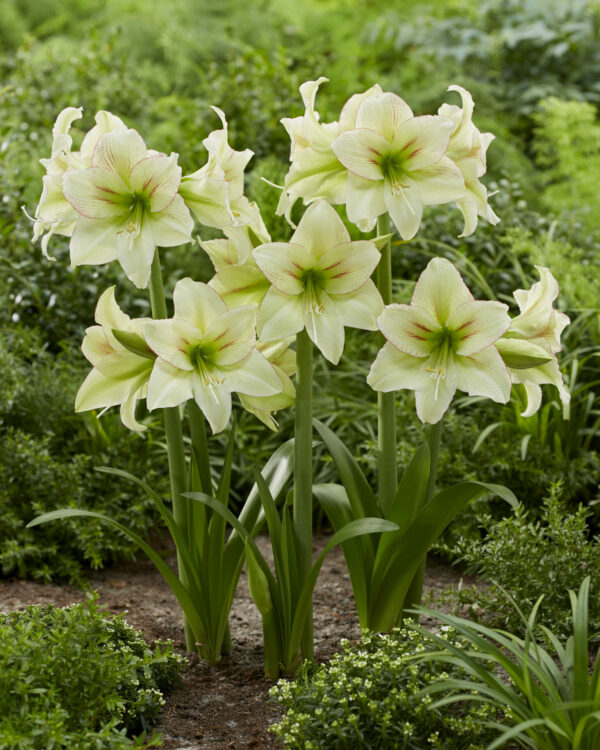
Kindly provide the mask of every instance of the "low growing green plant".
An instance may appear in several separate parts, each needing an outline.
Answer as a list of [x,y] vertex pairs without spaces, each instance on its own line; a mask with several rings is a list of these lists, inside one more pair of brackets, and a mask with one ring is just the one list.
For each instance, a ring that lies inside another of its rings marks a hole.
[[[439,668],[435,665],[414,661],[415,655],[434,648],[431,644],[426,644],[412,622],[405,621],[404,626],[387,635],[364,631],[361,642],[355,647],[346,640],[341,641],[342,651],[329,662],[319,666],[305,662],[294,682],[281,680],[271,689],[271,696],[285,712],[283,719],[272,727],[272,731],[282,740],[286,748],[342,750],[363,748],[419,750],[424,747],[448,750],[482,750],[492,734],[481,726],[481,722],[493,720],[498,715],[487,706],[466,706],[459,709],[432,709],[433,700],[420,697],[420,691],[445,677],[461,678],[466,673],[454,666]],[[461,639],[448,630],[440,636],[442,640],[460,647]]]
[[96,603],[96,597],[90,596],[86,602],[61,609],[51,606],[34,606],[21,611],[0,615],[0,746],[6,750],[46,750],[50,748],[89,750],[100,748],[119,749],[161,745],[159,738],[145,739],[145,735],[156,720],[164,701],[163,694],[174,689],[185,658],[174,653],[171,641],[157,642],[150,649],[141,636],[120,617],[107,619]]
[[[464,588],[452,593],[451,598],[471,608],[471,614],[514,632],[521,626],[521,618],[504,596],[499,596],[498,587],[509,592],[525,610],[531,609],[542,591],[545,597],[539,607],[539,621],[558,635],[563,636],[570,632],[568,589],[576,588],[584,575],[600,569],[600,537],[590,538],[587,521],[591,511],[580,505],[574,512],[562,501],[560,483],[552,486],[542,508],[541,519],[535,521],[522,504],[512,514],[498,522],[489,515],[480,516],[480,522],[486,535],[483,539],[463,538],[454,546],[453,554],[467,564],[467,570],[493,581],[495,585],[484,589],[474,587]],[[588,617],[593,631],[600,629],[600,601],[593,595],[589,607]],[[595,579],[591,580],[590,588],[596,593]]]
[[552,649],[547,651],[536,642],[536,615],[544,596],[539,597],[528,618],[524,616],[514,600],[508,598],[525,625],[525,639],[504,631],[494,629],[460,618],[424,609],[418,611],[454,628],[466,642],[458,645],[422,628],[418,631],[431,644],[437,644],[441,650],[422,656],[422,661],[462,669],[467,673],[467,679],[449,677],[427,687],[421,693],[422,697],[452,692],[434,703],[434,708],[440,709],[464,701],[478,701],[496,711],[505,711],[502,722],[488,721],[487,726],[496,729],[497,737],[486,749],[504,748],[509,740],[534,750],[596,750],[600,744],[600,661],[590,668],[593,655],[589,653],[588,608],[590,578],[586,577],[581,584],[578,595],[569,589],[572,618],[571,633],[564,643],[547,626],[539,626]]

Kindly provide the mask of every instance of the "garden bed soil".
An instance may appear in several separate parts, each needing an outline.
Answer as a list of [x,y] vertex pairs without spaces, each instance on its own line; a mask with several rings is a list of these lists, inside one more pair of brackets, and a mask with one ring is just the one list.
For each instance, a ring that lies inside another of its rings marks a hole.
[[[217,666],[208,666],[192,656],[182,675],[183,685],[169,696],[156,730],[162,734],[165,750],[214,750],[281,747],[281,743],[268,732],[268,726],[278,719],[278,709],[267,701],[271,682],[264,677],[262,651],[262,630],[260,617],[250,597],[243,571],[233,605],[230,621],[233,644],[232,652]],[[90,587],[99,593],[99,603],[108,613],[125,614],[127,622],[141,631],[149,642],[158,639],[173,639],[178,650],[184,652],[183,630],[177,601],[151,562],[144,559],[92,573],[89,578]],[[359,639],[360,632],[349,578],[341,550],[337,547],[326,558],[314,595],[315,658],[319,661],[327,660],[338,650],[340,638]],[[47,603],[63,606],[84,600],[86,591],[66,585],[46,584],[17,580],[0,580],[0,611],[6,612],[35,604]],[[457,571],[436,562],[429,562],[424,591],[433,595],[458,582],[461,576]],[[322,550],[328,538],[321,537],[314,540],[314,554]],[[262,552],[268,555],[269,543],[265,536],[257,540]]]

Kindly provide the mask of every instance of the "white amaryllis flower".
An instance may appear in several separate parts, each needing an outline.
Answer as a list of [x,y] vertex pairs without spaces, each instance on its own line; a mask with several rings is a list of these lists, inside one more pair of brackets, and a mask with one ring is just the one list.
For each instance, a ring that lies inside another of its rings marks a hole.
[[336,211],[325,201],[319,201],[311,204],[303,216],[289,243],[276,242],[260,246],[252,253],[257,265],[273,286],[268,290],[260,307],[257,324],[259,336],[263,341],[281,339],[306,329],[310,338],[328,360],[335,364],[339,361],[344,345],[344,326],[375,330],[377,317],[383,308],[382,298],[370,278],[381,256],[374,244],[368,241],[351,242],[350,236]]
[[486,153],[489,145],[495,136],[490,133],[481,133],[472,122],[474,104],[471,94],[465,89],[457,85],[452,85],[447,90],[459,92],[462,100],[462,108],[454,105],[444,104],[438,109],[438,114],[451,120],[454,125],[446,154],[459,168],[463,176],[467,192],[466,196],[456,202],[463,215],[465,224],[462,236],[470,235],[476,228],[478,215],[494,225],[500,220],[488,203],[487,188],[479,181],[486,171]]
[[244,195],[244,170],[254,152],[249,149],[237,152],[228,144],[228,124],[224,113],[218,107],[212,107],[221,120],[223,127],[210,133],[203,143],[208,152],[208,162],[194,173],[184,176],[178,192],[202,225],[222,229],[230,227],[249,226],[261,241],[267,241],[268,234],[256,203],[249,201]]
[[434,257],[422,273],[415,287],[410,305],[393,304],[386,307],[376,323],[388,342],[380,351],[366,380],[374,390],[387,392],[402,389],[415,390],[417,413],[422,422],[437,423],[446,412],[457,388],[473,396],[484,396],[501,403],[509,401],[511,385],[510,375],[498,352],[493,345],[511,325],[506,305],[493,301],[476,301],[463,281],[458,271],[448,260]]
[[496,347],[506,362],[513,383],[523,383],[527,396],[527,407],[521,416],[527,417],[531,416],[540,408],[542,396],[541,384],[552,384],[557,387],[565,416],[567,418],[570,401],[570,394],[564,383],[556,355],[562,348],[560,338],[563,330],[570,322],[569,316],[552,308],[559,292],[558,283],[548,268],[535,266],[541,278],[539,282],[535,282],[529,290],[516,290],[513,295],[520,309],[520,314],[512,319],[510,328],[506,334],[496,342]]
[[388,212],[404,240],[411,239],[418,231],[424,206],[441,204],[462,199],[466,192],[464,180],[460,169],[445,155],[454,125],[448,118],[437,116],[414,116],[409,106],[397,95],[388,92],[369,96],[359,103],[356,112],[356,125],[354,129],[341,133],[331,146],[339,160],[349,171],[346,195],[346,206],[349,219],[365,230],[373,228],[377,217]]
[[50,260],[54,260],[48,253],[48,243],[53,234],[71,237],[79,215],[63,195],[63,176],[68,169],[80,169],[90,167],[93,150],[100,136],[113,130],[126,129],[126,125],[117,117],[106,111],[100,111],[95,115],[96,125],[85,135],[79,152],[71,152],[73,141],[70,131],[73,122],[82,117],[82,108],[69,107],[61,111],[56,120],[52,131],[53,139],[51,158],[40,159],[40,163],[46,168],[46,174],[43,178],[43,187],[41,197],[35,212],[33,238],[34,243],[41,237],[42,252]]
[[229,309],[217,293],[205,284],[186,278],[177,283],[174,290],[174,315],[172,319],[147,322],[143,329],[145,339],[157,356],[148,387],[147,408],[172,407],[194,399],[204,414],[215,433],[226,428],[231,412],[231,392],[235,391],[250,396],[273,396],[282,390],[281,379],[267,360],[255,347],[256,305],[245,306]]
[[97,325],[88,328],[82,344],[82,351],[93,367],[77,393],[75,407],[77,413],[121,404],[120,416],[124,424],[131,430],[141,431],[147,428],[135,420],[135,409],[137,401],[146,397],[147,386],[156,356],[148,347],[142,336],[142,328],[147,319],[131,319],[119,307],[114,298],[114,286],[107,289],[98,300],[95,315]]
[[368,97],[382,93],[380,85],[376,85],[362,93],[354,95],[347,101],[342,110],[338,121],[327,123],[321,123],[319,114],[315,108],[315,99],[319,86],[328,80],[325,76],[313,81],[307,81],[300,86],[300,91],[305,107],[305,115],[294,118],[283,118],[281,122],[287,130],[291,140],[290,158],[291,166],[285,178],[285,185],[277,209],[278,216],[283,214],[291,225],[291,210],[298,199],[302,198],[305,205],[322,198],[331,204],[343,204],[346,199],[346,188],[348,172],[332,150],[332,144],[341,133],[356,127],[356,113],[361,102]]
[[177,163],[177,154],[163,155],[148,151],[142,138],[135,130],[127,129],[106,133],[99,138],[91,158],[91,167],[87,169],[67,170],[63,178],[63,193],[79,215],[70,242],[71,262],[73,266],[85,264],[100,264],[118,260],[129,279],[139,288],[147,287],[155,248],[181,245],[191,240],[193,221],[182,199],[177,193],[181,179],[181,169]]

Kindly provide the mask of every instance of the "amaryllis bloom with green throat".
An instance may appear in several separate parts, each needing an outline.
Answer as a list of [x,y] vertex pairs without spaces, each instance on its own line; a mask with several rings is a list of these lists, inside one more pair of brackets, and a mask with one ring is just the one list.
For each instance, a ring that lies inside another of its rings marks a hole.
[[424,206],[441,204],[458,200],[465,196],[466,190],[462,172],[446,154],[454,124],[449,118],[429,115],[415,117],[407,103],[392,92],[374,94],[363,99],[356,110],[356,127],[340,134],[331,146],[338,159],[349,171],[346,193],[346,206],[349,219],[365,230],[373,227],[377,217],[388,212],[404,240],[411,239],[418,231]]
[[281,339],[306,329],[310,338],[328,360],[335,364],[339,361],[344,345],[344,326],[376,331],[376,319],[383,308],[382,299],[370,277],[379,262],[380,253],[371,241],[352,242],[349,233],[335,210],[326,201],[318,201],[311,204],[300,221],[289,243],[276,242],[259,246],[253,253],[256,264],[272,285],[262,301],[257,322],[259,337],[264,341]]
[[422,422],[437,423],[447,410],[457,388],[473,396],[484,396],[501,403],[509,401],[511,386],[510,375],[494,344],[510,327],[507,305],[494,301],[476,301],[453,265],[445,259],[434,257],[422,273],[416,285],[410,305],[394,304],[387,306],[376,323],[387,340],[372,366],[366,382],[376,390],[386,392],[403,389],[415,390],[417,413]]
[[93,151],[100,137],[105,133],[126,128],[125,123],[119,118],[107,111],[98,111],[95,116],[95,125],[84,137],[79,151],[72,151],[73,139],[70,133],[73,122],[82,117],[82,108],[68,107],[60,112],[55,122],[52,132],[53,140],[51,158],[40,159],[40,163],[46,168],[46,174],[43,178],[43,187],[41,196],[35,212],[33,242],[41,237],[41,248],[47,258],[53,260],[48,252],[48,242],[54,234],[71,237],[79,215],[63,195],[63,179],[67,170],[90,168]]
[[176,153],[168,156],[149,151],[140,135],[132,128],[105,133],[97,142],[88,169],[68,170],[63,177],[63,194],[79,215],[70,242],[71,261],[73,266],[85,264],[100,264],[118,260],[129,279],[140,289],[148,285],[155,248],[159,246],[169,247],[183,244],[191,240],[193,220],[178,191],[181,179],[181,169],[178,165]]
[[216,292],[203,283],[184,278],[177,283],[173,292],[174,318],[147,322],[143,328],[144,338],[157,357],[148,385],[147,408],[175,407],[193,398],[204,414],[215,434],[227,426],[232,409],[231,392],[235,391],[250,396],[274,396],[283,390],[282,380],[261,352],[255,346],[257,305],[248,305],[230,309]]

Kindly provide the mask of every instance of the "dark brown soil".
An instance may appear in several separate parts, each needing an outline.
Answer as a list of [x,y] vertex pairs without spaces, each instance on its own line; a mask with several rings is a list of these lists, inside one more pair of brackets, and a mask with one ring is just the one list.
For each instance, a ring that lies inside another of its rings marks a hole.
[[[233,647],[231,654],[216,666],[207,666],[193,656],[184,672],[182,687],[169,696],[157,729],[162,734],[165,750],[233,749],[280,747],[280,743],[268,733],[268,726],[278,718],[277,708],[266,701],[271,682],[264,678],[262,655],[262,630],[260,617],[248,593],[245,573],[242,573],[230,619]],[[99,603],[109,612],[126,614],[127,622],[142,631],[147,640],[172,639],[179,650],[184,651],[183,631],[177,601],[150,561],[141,560],[90,574],[90,586],[100,594]],[[341,550],[337,547],[326,559],[314,594],[315,654],[317,661],[326,660],[338,649],[340,638],[358,639],[360,632],[353,602],[351,586]],[[63,606],[85,599],[85,592],[66,585],[47,585],[26,581],[6,581],[0,581],[0,611],[11,611],[32,604],[47,603]],[[452,569],[433,562],[428,564],[425,586],[427,592],[438,592],[459,581],[460,575]],[[269,549],[268,538],[259,538],[258,543],[264,553]],[[321,550],[326,542],[325,538],[315,539],[314,551]]]

